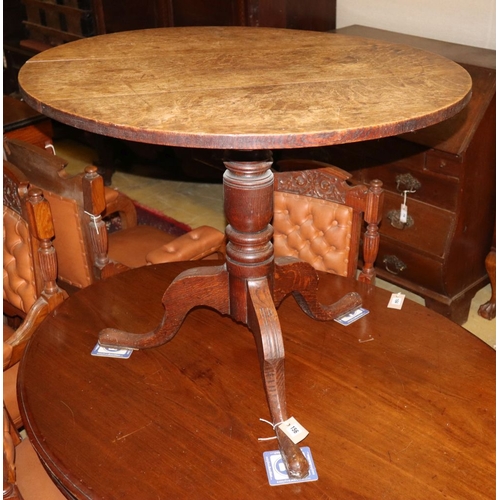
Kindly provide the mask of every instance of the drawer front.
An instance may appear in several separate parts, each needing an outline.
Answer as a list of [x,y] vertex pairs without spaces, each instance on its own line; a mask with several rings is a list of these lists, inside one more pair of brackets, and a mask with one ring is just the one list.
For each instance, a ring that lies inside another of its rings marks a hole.
[[413,168],[413,165],[405,161],[400,161],[396,163],[369,168],[352,172],[354,182],[367,184],[374,179],[380,179],[383,183],[384,190],[389,192],[401,194],[406,190],[409,199],[433,205],[449,211],[454,211],[457,209],[459,190],[459,180],[455,178],[432,172],[427,172]]
[[410,249],[398,247],[393,241],[381,237],[379,252],[375,264],[376,268],[386,271],[389,279],[392,274],[400,280],[405,280],[410,284],[409,288],[412,289],[411,285],[415,285],[423,287],[438,293],[444,293],[443,282],[443,262],[414,252]]
[[426,170],[440,174],[450,176],[450,180],[457,179],[461,176],[464,167],[461,161],[461,157],[443,154],[440,154],[432,150],[426,153],[425,166]]
[[329,162],[349,171],[353,176],[353,182],[369,184],[372,179],[380,179],[384,185],[384,190],[395,193],[401,193],[405,190],[412,191],[409,195],[412,199],[451,211],[457,211],[460,186],[459,176],[462,169],[460,159],[451,155],[442,155],[432,150],[422,149],[404,141],[392,138],[376,141],[367,141],[362,143],[350,144],[329,149],[329,157],[321,160]]
[[408,222],[404,225],[399,223],[399,214],[403,197],[386,191],[384,201],[383,216],[380,227],[380,234],[388,240],[392,240],[395,246],[403,245],[437,258],[444,259],[448,250],[449,242],[455,228],[455,217],[453,213],[407,197],[407,210]]

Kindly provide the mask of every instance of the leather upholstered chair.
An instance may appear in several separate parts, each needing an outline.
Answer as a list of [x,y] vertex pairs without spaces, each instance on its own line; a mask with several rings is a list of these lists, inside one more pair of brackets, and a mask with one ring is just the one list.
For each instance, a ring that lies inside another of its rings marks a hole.
[[3,488],[3,499],[40,500],[62,500],[66,497],[61,493],[49,476],[39,459],[28,438],[22,439],[12,423],[10,416],[4,406],[3,415],[3,461],[4,465]]
[[275,255],[296,257],[311,264],[315,269],[349,277],[355,277],[358,264],[358,257],[363,226],[367,224],[363,237],[360,281],[373,283],[375,278],[374,263],[378,253],[379,241],[378,227],[382,216],[383,190],[381,181],[375,180],[368,186],[361,185],[351,186],[347,182],[351,176],[348,172],[322,162],[298,160],[282,160],[277,163],[278,172],[275,172],[274,216],[273,221]]
[[[54,244],[58,252],[59,266],[59,280],[77,288],[84,288],[97,279],[104,278],[127,269],[149,264],[186,260],[197,260],[222,252],[224,248],[224,234],[212,227],[202,226],[180,236],[173,235],[152,226],[138,225],[134,204],[125,194],[106,187],[95,166],[88,166],[83,173],[71,177],[65,172],[66,161],[39,148],[23,142],[4,138],[4,153],[8,159],[25,173],[32,184],[42,189],[52,208],[56,235]],[[120,213],[122,229],[108,234],[103,217],[116,213]]]
[[27,179],[16,167],[4,161],[3,168],[3,296],[4,320],[4,368],[3,381],[4,401],[16,426],[21,427],[22,423],[17,402],[16,384],[19,362],[27,342],[42,320],[66,298],[68,294],[57,286],[57,258],[52,242],[54,235],[50,206],[39,189],[30,188]]

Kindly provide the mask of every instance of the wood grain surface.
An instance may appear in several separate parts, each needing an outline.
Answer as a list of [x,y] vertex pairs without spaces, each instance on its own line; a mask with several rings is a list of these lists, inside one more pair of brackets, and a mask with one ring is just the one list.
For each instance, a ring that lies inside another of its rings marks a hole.
[[274,432],[258,418],[269,418],[254,340],[246,327],[205,307],[192,310],[174,340],[158,348],[135,351],[129,360],[98,358],[90,355],[103,326],[145,331],[155,326],[162,316],[161,297],[166,285],[192,262],[139,268],[100,282],[70,297],[42,324],[29,345],[20,370],[20,401],[28,436],[47,467],[69,495],[82,499],[232,499],[325,498],[348,499],[490,499],[495,497],[495,351],[467,331],[434,312],[407,300],[400,311],[387,308],[389,292],[333,275],[320,274],[320,299],[327,303],[347,291],[356,290],[371,313],[349,326],[312,320],[288,297],[278,310],[284,338],[288,410],[310,433],[300,446],[310,446],[319,476],[318,481],[273,487],[268,484],[262,453],[276,448],[276,441],[258,441]]
[[149,143],[189,147],[240,149],[294,148],[351,142],[404,133],[442,121],[462,109],[470,98],[471,78],[462,67],[440,56],[404,45],[338,34],[267,28],[232,27],[189,27],[156,29],[115,33],[72,42],[40,53],[27,62],[19,73],[19,84],[26,102],[42,113],[66,124],[100,134]]

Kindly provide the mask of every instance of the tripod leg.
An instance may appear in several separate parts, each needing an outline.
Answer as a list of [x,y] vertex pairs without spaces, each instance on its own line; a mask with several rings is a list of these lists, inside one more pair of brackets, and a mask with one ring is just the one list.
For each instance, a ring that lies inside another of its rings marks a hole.
[[285,297],[291,293],[306,314],[315,319],[322,320],[331,320],[345,313],[362,305],[362,300],[359,294],[355,292],[351,292],[343,296],[336,302],[332,304],[326,305],[319,303],[317,299],[318,281],[318,277],[315,269],[307,263],[291,257],[281,257],[275,259],[275,271],[274,300],[277,307]]
[[[286,407],[284,361],[284,348],[280,325],[266,278],[248,282],[249,298],[249,318],[248,325],[255,337],[261,365],[263,379],[273,424],[277,424],[288,419]],[[299,478],[307,477],[309,471],[309,465],[298,445],[292,442],[280,429],[275,427],[281,453],[288,473],[290,477]]]
[[196,306],[201,305],[213,308],[224,314],[229,314],[229,297],[228,274],[223,266],[190,269],[180,274],[165,291],[162,301],[165,311],[161,323],[153,330],[143,334],[133,333],[111,328],[106,328],[99,333],[99,342],[102,346],[139,349],[157,347],[169,341],[175,336],[188,312]]

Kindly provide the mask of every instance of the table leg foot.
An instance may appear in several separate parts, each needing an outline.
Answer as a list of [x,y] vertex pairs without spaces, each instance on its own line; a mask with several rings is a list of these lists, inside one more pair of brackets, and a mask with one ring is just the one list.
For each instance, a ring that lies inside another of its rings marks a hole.
[[296,479],[303,479],[309,475],[309,464],[298,444],[293,443],[289,437],[280,429],[276,427],[276,435],[278,439],[279,448],[289,476]]
[[318,302],[317,297],[318,283],[319,279],[315,269],[307,263],[291,257],[280,257],[275,259],[275,270],[274,301],[277,307],[288,294],[292,293],[297,302],[306,314],[315,319],[320,320],[331,320],[348,312],[362,305],[362,300],[360,295],[355,292],[351,292],[345,295],[333,304],[325,305]]
[[[249,300],[248,313],[248,325],[254,335],[259,355],[265,388],[272,419],[275,425],[288,419],[286,407],[284,361],[284,347],[280,324],[267,279],[263,278],[248,281]],[[305,478],[309,473],[309,465],[299,446],[291,441],[277,426],[275,428],[280,450],[289,476],[295,478]]]
[[215,266],[190,269],[180,274],[165,291],[162,301],[165,312],[160,324],[152,331],[142,334],[128,332],[112,328],[103,329],[99,334],[99,342],[102,346],[138,349],[157,347],[169,341],[175,336],[188,312],[193,308],[200,305],[215,309],[223,314],[229,314],[229,298],[228,273],[224,266]]

